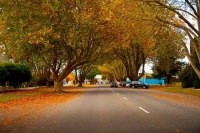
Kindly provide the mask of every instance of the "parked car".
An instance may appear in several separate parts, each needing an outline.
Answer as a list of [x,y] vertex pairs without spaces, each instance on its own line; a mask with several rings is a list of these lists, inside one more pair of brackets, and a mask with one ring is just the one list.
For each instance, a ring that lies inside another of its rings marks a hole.
[[122,87],[130,87],[130,82],[123,81],[121,84]]
[[110,87],[118,87],[118,86],[117,82],[112,82]]
[[149,88],[149,84],[146,84],[142,82],[138,81],[133,81],[130,83],[130,87],[135,88],[141,87],[147,89],[145,88]]
[[119,85],[123,87],[125,87],[127,83],[126,81],[122,81],[122,83],[121,81]]
[[126,83],[125,87],[130,87],[130,83]]

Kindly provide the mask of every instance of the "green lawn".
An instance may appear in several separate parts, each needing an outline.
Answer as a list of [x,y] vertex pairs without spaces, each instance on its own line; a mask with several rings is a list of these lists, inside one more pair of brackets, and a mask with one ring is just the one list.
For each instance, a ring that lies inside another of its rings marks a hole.
[[36,93],[24,94],[9,94],[0,96],[0,103],[3,102],[14,100],[20,99],[23,98],[37,95],[41,94],[43,93],[38,92],[34,92]]
[[200,89],[188,88],[174,87],[166,87],[162,89],[164,90],[163,91],[167,92],[178,93],[192,95],[199,96],[200,98]]

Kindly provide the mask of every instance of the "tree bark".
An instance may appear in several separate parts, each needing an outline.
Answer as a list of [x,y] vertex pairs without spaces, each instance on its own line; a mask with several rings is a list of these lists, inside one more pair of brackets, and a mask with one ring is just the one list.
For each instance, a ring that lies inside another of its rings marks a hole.
[[46,82],[46,87],[50,87],[51,85],[50,86],[50,81],[48,79]]
[[79,82],[79,85],[77,86],[82,87],[82,82]]
[[63,86],[62,81],[59,81],[55,80],[54,83],[54,92],[61,92],[63,88]]

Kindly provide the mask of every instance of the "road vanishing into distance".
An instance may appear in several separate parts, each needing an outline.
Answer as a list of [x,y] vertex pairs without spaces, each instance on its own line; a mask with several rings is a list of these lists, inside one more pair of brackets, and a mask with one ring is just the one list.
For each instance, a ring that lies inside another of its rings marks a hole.
[[47,110],[41,118],[30,122],[30,127],[25,127],[22,125],[17,125],[17,127],[20,131],[20,133],[200,133],[200,108],[187,105],[170,100],[163,99],[152,96],[146,93],[153,90],[144,89],[120,88],[112,88],[108,85],[97,85],[96,87],[87,90],[87,92],[76,98],[68,102],[59,104],[52,108],[59,110],[54,114],[48,115],[49,111]]

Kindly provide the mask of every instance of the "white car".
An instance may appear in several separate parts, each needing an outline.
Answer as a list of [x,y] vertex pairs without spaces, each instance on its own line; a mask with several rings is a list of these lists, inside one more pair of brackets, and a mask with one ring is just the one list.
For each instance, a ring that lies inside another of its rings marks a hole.
[[130,83],[127,83],[125,87],[130,87]]

